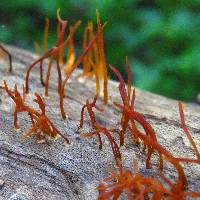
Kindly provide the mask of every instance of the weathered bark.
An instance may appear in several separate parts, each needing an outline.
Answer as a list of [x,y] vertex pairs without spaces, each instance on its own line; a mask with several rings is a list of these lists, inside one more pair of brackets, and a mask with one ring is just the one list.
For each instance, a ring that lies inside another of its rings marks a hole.
[[[58,199],[62,200],[67,199],[97,199],[98,193],[95,187],[108,175],[107,171],[108,167],[114,168],[115,164],[109,143],[105,137],[103,141],[104,145],[102,150],[98,150],[98,142],[97,138],[92,138],[86,139],[80,137],[80,133],[76,131],[79,124],[81,108],[86,99],[93,99],[95,92],[95,82],[92,80],[83,80],[77,79],[77,75],[81,72],[77,69],[66,88],[65,108],[69,118],[62,120],[59,110],[59,104],[57,90],[57,75],[51,75],[50,87],[49,94],[50,98],[44,98],[48,108],[48,115],[62,133],[70,139],[71,145],[64,144],[63,140],[50,141],[45,144],[38,144],[34,137],[23,140],[19,136],[28,130],[31,125],[27,115],[23,114],[19,115],[20,132],[15,130],[13,124],[13,113],[14,105],[11,99],[2,91],[0,91],[0,194],[0,199],[26,199],[30,200],[34,199],[38,200],[47,199],[51,200]],[[143,114],[156,130],[158,139],[160,143],[176,156],[189,157],[194,159],[194,153],[180,126],[180,122],[177,101],[136,89],[136,109]],[[7,47],[10,52],[13,56],[13,65],[14,69],[13,73],[8,73],[8,63],[5,58],[0,60],[0,82],[1,86],[4,79],[8,82],[9,87],[13,87],[15,83],[21,88],[27,68],[34,60],[37,56],[28,52],[12,47]],[[105,107],[105,112],[101,113],[97,112],[98,122],[105,126],[116,128],[119,124],[120,113],[112,104],[113,100],[120,102],[117,82],[109,81],[109,105]],[[133,160],[138,160],[141,173],[155,174],[156,170],[155,164],[152,170],[145,170],[145,156],[142,152],[142,148],[133,143],[130,136],[127,135],[125,140],[126,146],[121,148],[123,159],[123,165],[127,168],[132,168],[132,164]],[[186,112],[185,110],[186,123],[196,143],[200,146],[200,107],[195,105],[186,104]],[[184,166],[189,182],[189,189],[196,191],[200,191],[200,166],[191,164]],[[26,97],[31,106],[37,106],[32,103],[35,90],[44,95],[44,88],[41,86],[39,76],[39,65],[31,72],[30,85],[30,94]],[[176,176],[176,171],[165,162],[165,171],[168,176],[172,177]],[[86,117],[83,132],[88,132],[91,127],[88,118]],[[98,104],[102,105],[102,98],[99,98]]]

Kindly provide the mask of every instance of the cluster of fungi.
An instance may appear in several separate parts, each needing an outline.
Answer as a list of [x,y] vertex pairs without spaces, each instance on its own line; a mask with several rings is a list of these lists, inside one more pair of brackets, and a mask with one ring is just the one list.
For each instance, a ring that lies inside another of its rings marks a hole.
[[[119,80],[119,92],[122,104],[113,101],[113,104],[121,113],[120,127],[116,129],[108,129],[97,122],[94,109],[102,113],[105,110],[96,105],[96,102],[101,90],[103,91],[103,103],[106,105],[108,101],[108,91],[107,86],[108,82],[107,69],[105,58],[103,36],[103,30],[106,24],[101,24],[98,10],[97,13],[97,31],[95,32],[93,27],[93,23],[90,21],[84,31],[83,48],[82,54],[77,59],[75,55],[74,35],[81,23],[81,20],[69,29],[69,33],[65,40],[67,22],[61,18],[58,9],[57,14],[58,23],[57,28],[57,41],[56,45],[47,51],[47,43],[49,24],[48,18],[45,25],[43,44],[43,52],[37,42],[35,45],[37,52],[41,57],[31,64],[26,73],[25,84],[22,95],[18,90],[16,84],[13,90],[9,89],[6,82],[0,87],[15,102],[14,121],[15,130],[19,128],[17,117],[17,113],[24,112],[28,114],[32,123],[31,129],[21,136],[24,138],[34,135],[37,140],[41,142],[45,136],[52,139],[61,136],[68,144],[69,141],[54,125],[48,117],[45,111],[45,103],[40,95],[36,92],[34,101],[39,107],[39,111],[29,106],[26,102],[26,94],[29,93],[30,77],[32,69],[39,65],[40,78],[41,84],[45,89],[45,96],[48,97],[49,83],[52,66],[55,66],[58,74],[58,81],[57,90],[60,101],[60,112],[63,119],[66,118],[64,107],[65,87],[70,77],[76,68],[82,63],[83,68],[81,77],[95,77],[96,86],[96,90],[93,102],[86,101],[82,108],[79,129],[83,128],[84,122],[84,112],[87,111],[90,119],[93,131],[86,133],[80,133],[83,138],[97,137],[99,141],[99,149],[103,148],[102,135],[107,138],[111,146],[118,172],[111,171],[111,176],[105,179],[97,188],[99,192],[98,200],[111,199],[117,199],[124,195],[130,200],[135,199],[139,200],[148,199],[184,199],[188,197],[200,197],[200,193],[191,191],[187,191],[187,179],[182,163],[187,163],[200,164],[200,153],[185,123],[183,103],[179,102],[178,105],[183,132],[188,139],[196,155],[196,159],[176,157],[160,144],[157,140],[156,132],[151,125],[142,114],[135,110],[135,105],[136,91],[131,86],[131,71],[127,57],[125,63],[128,71],[127,86],[123,78],[117,69],[110,65],[110,69],[112,70]],[[158,155],[158,162],[157,177],[145,176],[139,173],[137,161],[133,161],[133,172],[123,168],[120,147],[124,146],[126,134],[131,134],[135,143],[143,144],[143,152],[146,156],[146,168],[152,168],[151,160],[153,155]],[[169,162],[176,170],[178,175],[177,180],[171,180],[164,175],[164,163]],[[0,48],[8,55],[10,63],[9,71],[12,72],[12,59],[10,54],[2,44]],[[43,65],[46,59],[48,63],[46,73],[46,78],[44,79]],[[63,52],[66,47],[68,47],[68,52],[66,60],[64,62]],[[116,141],[113,132],[117,133],[120,141]],[[65,73],[64,81],[62,71]],[[103,83],[103,87],[101,89],[101,83]],[[62,66],[65,66],[63,71]]]

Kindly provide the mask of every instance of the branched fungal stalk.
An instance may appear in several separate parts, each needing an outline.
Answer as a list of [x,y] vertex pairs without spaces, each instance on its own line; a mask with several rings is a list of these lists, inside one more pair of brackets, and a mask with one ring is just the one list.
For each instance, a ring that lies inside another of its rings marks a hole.
[[[143,127],[146,133],[146,135],[144,134],[135,127],[128,127],[131,132],[133,135],[141,140],[147,148],[148,150],[148,154],[146,163],[147,167],[150,165],[150,161],[151,157],[154,152],[158,152],[158,153],[160,157],[160,161],[159,165],[161,166],[159,168],[162,172],[163,166],[163,158],[172,164],[176,169],[179,175],[179,179],[178,179],[177,183],[183,190],[187,185],[187,180],[183,169],[179,162],[173,155],[157,142],[153,136],[152,138],[151,129],[149,126],[145,127],[146,122],[142,122]],[[127,113],[130,118],[130,119],[133,123],[135,120],[141,123],[140,119],[138,117],[136,112],[129,109],[129,108],[123,105],[116,104],[116,106]]]
[[[69,35],[66,40],[63,42],[67,25],[67,21],[62,20],[59,14],[59,10],[60,11],[58,8],[57,13],[57,17],[58,21],[61,25],[61,30],[59,33],[57,41],[56,46],[51,49],[44,54],[44,56],[43,56],[31,64],[27,71],[26,76],[26,93],[30,92],[29,91],[29,79],[30,73],[35,66],[39,63],[40,63],[40,74],[41,84],[43,85],[47,84],[43,82],[43,63],[45,59],[50,58],[55,58],[56,60],[56,67],[58,75],[58,92],[60,95],[62,80],[62,76],[59,62],[59,58],[60,50],[64,48],[68,43],[70,39]],[[50,69],[46,70],[50,73]],[[47,74],[48,78],[50,75],[51,74]],[[47,89],[48,91],[48,88]]]
[[25,102],[25,92],[23,88],[23,92],[22,97],[18,91],[16,84],[15,83],[14,90],[15,91],[10,90],[7,85],[6,81],[4,81],[4,86],[1,86],[2,89],[5,90],[9,97],[11,97],[14,102],[16,106],[15,105],[14,118],[14,125],[15,129],[19,129],[17,114],[18,116],[18,113],[23,112],[28,112],[29,115],[31,119],[31,121],[33,121],[33,117],[32,113],[35,112],[27,106]]
[[120,159],[121,161],[121,154],[118,146],[114,139],[107,128],[101,126],[97,123],[94,111],[93,112],[93,108],[95,108],[100,111],[104,111],[96,105],[96,103],[98,95],[95,95],[93,102],[91,103],[90,104],[88,100],[86,100],[86,104],[82,107],[81,114],[80,124],[79,128],[82,128],[83,126],[84,115],[84,111],[86,108],[89,115],[93,129],[94,129],[94,131],[89,133],[84,133],[80,135],[83,137],[90,137],[97,136],[99,140],[99,149],[102,149],[102,145],[103,145],[101,137],[101,134],[105,135],[109,141],[111,145],[112,150],[117,164]]
[[65,68],[65,73],[68,74],[70,72],[73,65],[75,61],[76,56],[75,55],[74,39],[74,36],[76,31],[79,27],[81,25],[81,21],[80,20],[76,22],[74,26],[70,27],[70,31],[69,35],[70,33],[69,47],[67,57],[67,61],[65,65],[66,65]]
[[67,83],[70,77],[73,72],[82,62],[84,58],[87,54],[88,52],[92,47],[94,43],[97,39],[97,36],[95,36],[90,42],[88,45],[88,46],[76,61],[72,66],[70,71],[66,75],[66,77],[63,82],[61,87],[60,98],[60,106],[61,114],[63,119],[66,119],[66,115],[64,109],[64,92],[65,86]]
[[[110,171],[110,177],[104,179],[104,182],[109,182],[106,184],[101,183],[97,188],[99,192],[98,200],[118,199],[125,196],[120,196],[126,194],[127,199],[130,200],[136,199],[141,200],[147,199],[156,200],[164,200],[162,199],[171,200],[171,199],[178,200],[183,200],[187,197],[200,197],[200,193],[196,192],[185,192],[179,187],[161,174],[157,177],[145,176],[139,173],[138,165],[136,161],[133,164],[133,172],[129,170],[124,170],[120,161],[118,167],[118,172]],[[168,186],[167,188],[163,183],[164,181]],[[159,176],[163,180],[163,182],[160,181]]]
[[26,104],[25,99],[25,91],[23,88],[23,95],[21,96],[18,90],[16,85],[15,84],[14,91],[11,91],[8,87],[5,81],[4,82],[4,86],[1,86],[1,89],[5,90],[7,94],[11,97],[15,104],[14,119],[14,127],[19,130],[19,126],[17,120],[17,114],[23,112],[27,112],[31,119],[32,124],[32,128],[21,137],[25,138],[28,137],[35,133],[36,137],[37,140],[41,141],[42,137],[40,136],[43,134],[51,138],[56,138],[58,135],[65,139],[66,142],[69,143],[69,141],[54,125],[47,116],[46,113],[45,108],[46,106],[40,95],[37,93],[35,93],[36,99],[32,100],[37,103],[41,111],[42,112],[39,112],[33,108],[32,108]]
[[[103,80],[103,86],[104,100],[104,104],[107,104],[108,100],[108,88],[107,90],[108,81],[107,68],[105,58],[104,44],[103,37],[103,30],[106,24],[101,25],[99,13],[97,9],[96,13],[97,17],[97,34],[98,38],[89,52],[83,61],[83,69],[82,76],[92,77],[94,74],[96,81],[96,92],[99,96],[100,94],[100,81]],[[90,21],[84,31],[83,44],[83,49],[85,49],[87,45],[88,40],[90,41],[93,36],[94,36],[93,23],[91,22]]]
[[[182,104],[179,101],[179,112],[180,114],[182,127],[194,150],[198,159],[197,160],[184,158],[176,158],[168,151],[157,142],[156,134],[154,130],[150,124],[146,121],[142,114],[135,111],[134,107],[135,95],[135,91],[133,91],[132,99],[130,99],[131,95],[131,90],[130,81],[131,83],[130,67],[126,58],[126,64],[128,68],[128,92],[126,91],[125,86],[125,82],[120,74],[115,68],[111,66],[112,71],[116,74],[120,82],[119,87],[119,91],[122,99],[123,105],[113,102],[117,107],[121,109],[122,115],[121,126],[124,131],[120,138],[120,142],[124,140],[124,134],[127,128],[130,130],[134,137],[143,141],[144,145],[148,150],[147,158],[146,163],[146,167],[149,168],[150,166],[150,161],[152,156],[154,152],[158,153],[160,158],[159,169],[161,172],[163,168],[163,159],[164,159],[171,163],[176,168],[179,175],[179,178],[177,182],[177,187],[179,187],[183,190],[187,184],[186,177],[180,162],[185,162],[196,163],[200,164],[199,156],[199,152],[191,136],[191,135],[186,126],[184,116]],[[135,124],[135,120],[143,127],[145,134],[140,131]]]
[[[126,56],[125,63],[128,70],[128,82],[127,91],[126,89],[126,85],[124,80],[118,70],[114,67],[110,65],[111,70],[113,71],[118,78],[120,82],[119,87],[119,91],[123,104],[130,108],[132,110],[134,110],[135,94],[135,88],[132,92],[131,85],[131,78],[132,80],[131,74],[131,70],[130,66],[128,62],[128,58]],[[126,113],[127,112],[123,112],[121,118],[121,129],[119,135],[120,133],[120,145],[123,146],[124,144],[124,139],[126,130],[128,126],[129,120],[129,118]],[[132,126],[136,126],[134,122],[132,125]],[[131,96],[131,92],[132,94],[132,99]],[[136,141],[138,142],[137,138]]]
[[55,139],[58,135],[62,137],[67,142],[65,143],[69,143],[68,137],[67,139],[53,124],[47,116],[46,114],[45,107],[46,107],[44,102],[43,101],[41,97],[38,93],[35,93],[36,99],[34,99],[34,103],[35,102],[39,105],[41,112],[36,115],[33,115],[34,119],[35,123],[34,121],[32,128],[29,131],[24,134],[23,133],[23,138],[29,137],[30,136],[34,133],[36,134],[36,138],[39,140],[43,139],[42,138],[41,135],[42,133],[51,138],[53,138]]
[[121,163],[118,166],[118,172],[110,171],[111,176],[107,178],[103,181],[106,182],[110,182],[106,185],[102,183],[96,188],[99,190],[99,195],[98,199],[101,200],[114,199],[118,199],[124,192],[126,195],[128,200],[139,199],[148,199],[151,193],[152,198],[150,199],[154,199],[158,200],[165,196],[167,193],[168,195],[168,190],[164,187],[160,181],[154,178],[150,177],[145,177],[139,174],[138,166],[137,162],[134,162],[134,171],[124,170]]

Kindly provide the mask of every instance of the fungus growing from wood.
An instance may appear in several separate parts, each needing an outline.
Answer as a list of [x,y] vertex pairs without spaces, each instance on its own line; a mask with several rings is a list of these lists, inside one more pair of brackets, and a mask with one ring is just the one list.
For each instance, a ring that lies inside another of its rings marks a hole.
[[19,130],[19,127],[17,119],[17,115],[18,113],[27,112],[31,119],[32,124],[32,128],[26,133],[22,136],[23,138],[28,137],[35,133],[36,137],[37,140],[41,141],[42,137],[41,138],[42,133],[50,138],[56,138],[58,135],[65,139],[66,142],[69,143],[69,140],[61,133],[58,130],[47,116],[46,113],[46,106],[40,95],[37,93],[35,93],[36,99],[32,100],[37,103],[39,107],[41,112],[38,112],[36,109],[32,108],[26,104],[25,99],[25,90],[23,86],[23,93],[21,96],[18,90],[16,84],[13,91],[9,89],[5,81],[4,82],[4,86],[1,86],[0,88],[6,91],[10,98],[11,97],[15,104],[14,119],[14,127]]
[[111,176],[107,178],[103,181],[108,182],[110,183],[105,185],[106,184],[101,183],[97,188],[99,191],[99,195],[98,199],[101,200],[112,199],[116,199],[120,198],[121,195],[124,195],[124,199],[126,196],[128,200],[138,199],[146,199],[152,196],[151,200],[152,199],[160,200],[158,199],[160,199],[168,193],[167,189],[163,186],[161,182],[154,178],[150,177],[145,177],[139,174],[138,166],[137,162],[134,162],[134,171],[132,172],[128,170],[123,170],[121,162],[118,166],[118,172],[111,171]]
[[[58,93],[60,94],[61,91],[62,77],[59,61],[59,58],[60,50],[64,48],[68,43],[70,39],[69,35],[66,40],[63,42],[67,25],[67,21],[61,19],[59,12],[60,11],[58,8],[57,13],[57,17],[58,21],[61,25],[61,30],[59,33],[57,40],[56,46],[52,48],[43,55],[45,56],[43,56],[31,64],[27,71],[26,76],[26,93],[30,92],[29,91],[29,79],[30,73],[35,66],[39,63],[40,63],[40,74],[41,84],[44,86],[46,83],[48,86],[48,83],[44,82],[43,77],[43,63],[45,59],[50,58],[50,62],[52,62],[52,59],[55,58],[56,60],[56,67],[58,75]],[[49,65],[48,68],[50,68],[46,71],[48,71],[47,76],[48,77],[50,76],[51,69],[51,65]],[[48,90],[48,87],[45,89]],[[46,94],[48,95],[47,91]],[[48,82],[48,78],[47,79]]]
[[117,143],[116,143],[114,139],[107,128],[103,127],[97,123],[94,111],[92,110],[95,108],[100,111],[102,112],[104,110],[100,108],[96,105],[96,103],[98,95],[95,95],[95,96],[92,103],[89,103],[88,99],[87,101],[86,99],[86,104],[82,107],[81,114],[80,124],[79,128],[82,128],[83,126],[84,115],[84,111],[86,108],[89,115],[93,129],[95,130],[89,133],[84,133],[80,135],[83,137],[90,137],[97,136],[99,140],[99,149],[102,149],[102,145],[103,145],[102,141],[101,134],[105,135],[109,141],[111,145],[112,150],[117,164],[119,159],[120,161],[121,159],[121,155],[120,150]]
[[[107,68],[105,58],[104,43],[103,34],[103,30],[106,24],[105,22],[102,26],[100,19],[100,16],[98,10],[96,11],[97,19],[97,37],[98,35],[97,41],[96,41],[91,49],[85,57],[83,61],[83,69],[82,76],[92,77],[94,74],[96,81],[96,92],[99,96],[100,94],[100,89],[101,91],[100,84],[101,80],[103,80],[103,88],[104,100],[104,104],[107,104],[108,100],[108,87],[107,89],[108,81]],[[83,44],[83,49],[86,49],[88,41],[90,41],[92,37],[94,37],[93,23],[91,22],[90,21],[84,31]]]
[[80,20],[76,22],[75,25],[70,27],[70,31],[69,36],[70,34],[69,46],[67,54],[67,61],[65,65],[65,72],[66,74],[70,73],[72,67],[75,61],[76,56],[75,55],[74,37],[75,34],[77,30],[81,24],[81,21]]
[[[129,170],[124,170],[120,161],[118,167],[118,172],[110,171],[111,176],[103,180],[108,184],[101,183],[97,188],[99,192],[98,200],[118,199],[121,197],[125,198],[125,197],[129,200],[137,199],[140,200],[148,199],[155,200],[172,199],[183,200],[187,197],[200,197],[200,193],[191,191],[187,192],[182,190],[177,184],[173,184],[169,179],[165,177],[161,174],[158,175],[158,177],[144,176],[139,173],[138,164],[136,161],[133,164],[133,172]],[[167,184],[163,184],[163,182],[166,183]]]
[[63,119],[66,119],[66,116],[64,108],[64,98],[65,94],[63,93],[65,93],[64,88],[65,90],[65,85],[66,85],[70,77],[73,72],[82,62],[85,56],[92,47],[96,40],[97,40],[97,36],[95,36],[90,42],[87,47],[75,62],[71,67],[71,70],[66,74],[66,78],[63,80],[61,88],[60,97],[60,106],[61,114]]
[[[128,70],[128,82],[127,91],[126,89],[126,85],[124,80],[119,71],[114,67],[110,65],[111,70],[113,71],[118,78],[120,82],[119,85],[119,91],[123,104],[130,108],[132,110],[134,110],[135,94],[135,90],[134,88],[132,92],[131,85],[131,71],[130,66],[128,62],[128,58],[126,56],[125,63]],[[129,118],[126,113],[127,112],[123,112],[121,117],[121,121],[120,123],[121,125],[121,129],[119,134],[120,136],[120,145],[123,146],[124,144],[124,139],[127,127],[128,127],[129,119]],[[132,126],[136,126],[134,122],[132,125]],[[139,141],[135,138],[137,142]],[[131,96],[131,92],[132,94],[132,99]]]
[[188,139],[194,150],[198,160],[200,161],[200,153],[191,135],[191,134],[187,128],[185,121],[184,113],[183,109],[184,111],[183,104],[180,102],[178,103],[180,116],[181,120],[181,124],[182,128]]
[[23,92],[22,97],[20,94],[17,88],[17,86],[15,83],[14,90],[15,91],[10,90],[7,85],[6,81],[4,81],[4,86],[1,86],[2,89],[5,90],[9,97],[11,97],[15,104],[14,119],[14,125],[15,129],[19,129],[17,114],[18,116],[18,113],[23,112],[28,112],[29,115],[32,121],[33,121],[33,114],[32,116],[33,111],[30,112],[31,108],[30,110],[27,105],[25,103],[25,90],[23,85]]
[[[187,197],[200,197],[200,193],[196,192],[189,192],[185,191],[187,184],[186,174],[181,163],[193,163],[200,164],[200,153],[186,125],[185,120],[182,103],[179,101],[179,110],[182,128],[192,147],[196,155],[196,159],[176,157],[160,144],[157,141],[156,133],[151,124],[147,121],[143,115],[135,110],[135,89],[131,89],[131,70],[127,57],[125,61],[128,72],[127,83],[127,88],[125,81],[117,69],[111,66],[110,67],[119,80],[119,92],[122,100],[122,104],[114,102],[114,104],[121,112],[119,139],[122,147],[125,142],[125,135],[128,131],[137,142],[142,142],[144,146],[143,154],[147,150],[146,168],[150,168],[151,164],[152,154],[159,154],[158,179],[149,176],[145,177],[139,174],[138,166],[137,162],[134,162],[134,173],[128,170],[124,170],[121,163],[122,156],[118,144],[112,135],[110,130],[97,122],[94,108],[101,112],[104,110],[96,105],[97,98],[100,93],[100,81],[103,80],[104,104],[108,103],[108,90],[107,86],[108,82],[107,69],[104,48],[103,33],[104,25],[101,24],[99,12],[96,12],[97,18],[97,34],[93,29],[93,23],[89,22],[84,32],[83,47],[83,53],[76,59],[75,54],[74,35],[81,23],[79,20],[74,26],[70,27],[69,35],[65,40],[65,36],[67,25],[67,21],[61,19],[58,8],[57,15],[58,22],[57,31],[57,44],[47,52],[47,43],[49,24],[49,20],[46,19],[43,42],[42,46],[43,52],[37,43],[35,43],[36,48],[38,53],[41,57],[34,62],[29,68],[26,75],[26,88],[23,87],[23,94],[21,95],[18,90],[17,85],[15,85],[13,90],[9,89],[4,80],[4,86],[0,86],[15,103],[14,120],[14,126],[17,130],[19,127],[17,117],[18,113],[27,113],[30,117],[32,126],[27,132],[22,135],[22,139],[35,135],[36,139],[40,141],[45,137],[54,139],[60,136],[69,144],[69,141],[54,125],[47,115],[45,102],[36,91],[34,102],[39,106],[39,110],[29,106],[26,102],[26,95],[29,91],[29,79],[31,71],[35,68],[37,64],[40,64],[40,80],[42,85],[45,86],[45,95],[48,96],[48,89],[52,66],[53,62],[56,61],[56,67],[58,75],[58,92],[60,96],[60,109],[62,117],[66,118],[64,107],[65,86],[75,69],[83,62],[83,71],[82,76],[90,77],[95,76],[96,80],[96,95],[91,103],[87,100],[81,111],[80,128],[82,128],[84,123],[84,111],[87,111],[90,119],[93,131],[86,133],[82,133],[81,136],[87,138],[97,136],[99,141],[99,149],[103,149],[103,135],[109,141],[118,169],[117,173],[111,171],[111,177],[105,179],[106,182],[114,182],[109,184],[100,184],[98,188],[99,192],[99,199],[103,200],[111,198],[117,199],[125,192],[127,195],[128,199],[183,199]],[[165,161],[172,164],[178,173],[178,177],[175,182],[162,175]],[[69,45],[66,64],[64,70],[66,74],[64,81],[62,81],[61,66],[63,63],[63,52],[67,44]],[[50,60],[47,66],[46,81],[43,80],[43,62],[48,59]],[[10,54],[1,44],[0,47],[9,57],[10,66],[9,71],[12,72],[12,59]],[[136,123],[140,125],[142,130],[137,127]],[[42,52],[45,55],[41,56]]]
[[33,115],[34,122],[32,127],[29,131],[24,134],[23,133],[23,138],[29,137],[30,136],[35,133],[36,134],[36,138],[37,140],[41,140],[42,139],[41,135],[43,134],[49,137],[49,138],[56,139],[58,135],[59,136],[60,136],[67,142],[65,143],[69,143],[68,137],[67,139],[54,125],[47,116],[46,113],[46,106],[41,97],[38,93],[35,93],[36,99],[34,99],[34,103],[35,102],[39,105],[40,109],[41,112],[36,114],[37,113],[32,113]]

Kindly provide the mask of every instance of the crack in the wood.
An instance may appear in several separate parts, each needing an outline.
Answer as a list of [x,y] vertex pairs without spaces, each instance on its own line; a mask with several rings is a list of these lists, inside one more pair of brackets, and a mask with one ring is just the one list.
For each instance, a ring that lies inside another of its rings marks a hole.
[[[145,117],[146,118],[151,120],[158,121],[165,124],[174,126],[178,128],[181,128],[181,123],[177,121],[173,120],[171,120],[165,117],[161,117],[161,118],[154,115],[148,114],[143,114]],[[192,127],[188,125],[187,124],[187,128],[192,131],[195,132],[200,132],[200,129],[193,127]]]

